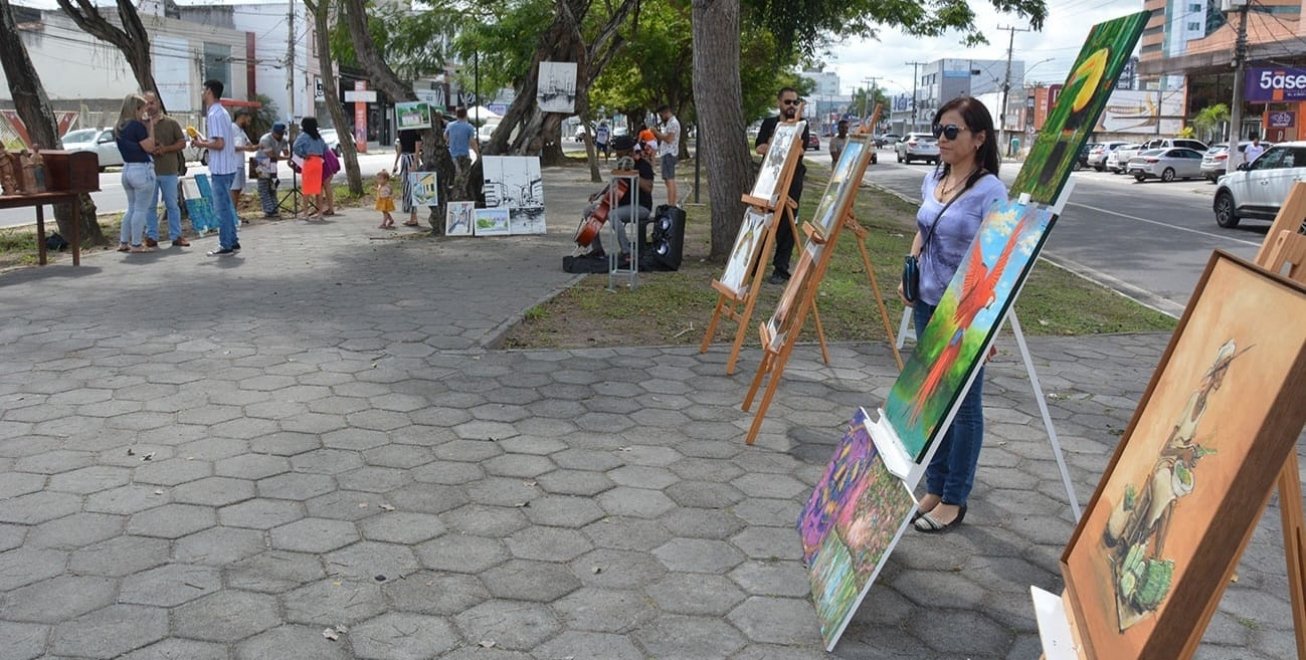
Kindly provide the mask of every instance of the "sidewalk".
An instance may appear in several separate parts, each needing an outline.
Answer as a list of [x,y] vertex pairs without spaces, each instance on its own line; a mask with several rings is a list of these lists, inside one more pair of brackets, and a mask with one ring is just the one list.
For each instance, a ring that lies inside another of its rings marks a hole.
[[[0,279],[0,505],[0,658],[254,659],[407,658],[823,658],[793,522],[855,407],[882,404],[895,372],[884,345],[834,345],[829,367],[810,346],[795,351],[756,447],[742,444],[751,415],[738,410],[759,356],[746,351],[737,376],[724,377],[725,349],[657,348],[501,351],[487,349],[514,318],[573,280],[560,267],[590,184],[583,169],[545,171],[550,233],[543,237],[407,240],[378,229],[374,212],[350,211],[321,226],[284,221],[245,230],[237,258],[205,258],[213,239],[149,255],[93,254],[79,270],[63,264],[1,275]],[[1022,367],[1004,342],[985,386],[987,437],[967,525],[942,539],[908,532],[833,655],[847,658],[1038,657],[1038,640],[1028,586],[1061,590],[1057,559],[1073,527],[1066,501]],[[1168,338],[1133,335],[1031,340],[1081,501],[1086,502]],[[1257,533],[1209,631],[1200,658],[1283,658],[1294,650],[1276,507]]]

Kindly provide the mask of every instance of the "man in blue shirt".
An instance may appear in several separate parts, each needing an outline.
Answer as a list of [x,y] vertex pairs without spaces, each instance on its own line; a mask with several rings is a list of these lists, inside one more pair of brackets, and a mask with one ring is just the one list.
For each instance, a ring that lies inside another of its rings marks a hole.
[[479,158],[479,146],[476,138],[476,128],[467,121],[467,110],[460,106],[456,111],[456,120],[448,124],[445,129],[445,136],[448,142],[450,153],[454,160],[457,171],[460,175],[469,169],[471,164],[470,153],[475,150]]
[[193,146],[208,150],[208,164],[212,182],[214,211],[219,223],[219,249],[208,252],[208,256],[229,256],[240,250],[237,232],[238,221],[230,193],[237,171],[241,165],[236,153],[236,143],[230,115],[220,102],[225,86],[220,80],[212,79],[203,83],[202,100],[206,107],[206,127],[209,139],[193,139]]

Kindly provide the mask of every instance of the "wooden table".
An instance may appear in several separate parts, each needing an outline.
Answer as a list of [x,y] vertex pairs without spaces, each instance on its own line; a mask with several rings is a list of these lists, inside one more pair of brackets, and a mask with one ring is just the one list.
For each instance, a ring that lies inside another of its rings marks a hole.
[[72,207],[72,216],[71,220],[72,234],[68,239],[72,249],[73,266],[80,266],[80,206],[77,199],[83,192],[60,191],[23,195],[0,196],[0,210],[35,206],[38,235],[37,241],[40,265],[47,265],[47,255],[43,206],[47,204],[70,203]]

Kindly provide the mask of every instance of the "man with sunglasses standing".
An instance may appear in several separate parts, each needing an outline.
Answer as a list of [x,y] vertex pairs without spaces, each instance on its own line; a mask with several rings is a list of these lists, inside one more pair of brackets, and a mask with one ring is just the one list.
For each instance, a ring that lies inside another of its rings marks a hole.
[[[791,87],[783,87],[777,95],[779,115],[765,119],[760,128],[755,144],[756,152],[765,157],[779,121],[796,121],[799,117],[800,100],[796,90]],[[785,223],[776,229],[776,248],[773,259],[773,272],[768,281],[773,284],[783,284],[790,279],[789,263],[795,243],[794,236],[794,226],[789,219],[788,214],[784,214]],[[806,170],[803,160],[800,156],[793,177],[788,194],[795,204],[799,203],[803,188]],[[810,139],[809,128],[804,127],[800,149],[805,149]]]

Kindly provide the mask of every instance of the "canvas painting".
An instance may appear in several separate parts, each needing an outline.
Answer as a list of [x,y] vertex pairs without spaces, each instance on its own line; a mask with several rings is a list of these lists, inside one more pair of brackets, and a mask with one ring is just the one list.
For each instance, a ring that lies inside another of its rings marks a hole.
[[888,472],[867,429],[867,413],[860,408],[851,421],[832,458],[799,517],[798,527],[813,597],[827,651],[832,649],[908,524],[917,504],[910,491],[902,481]]
[[532,235],[545,234],[547,230],[545,219],[545,209],[541,206],[534,207],[523,207],[510,209],[510,234],[515,235]]
[[183,190],[184,203],[188,217],[196,234],[203,235],[208,232],[217,230],[218,226],[211,199],[212,191],[208,175],[202,174],[197,174],[191,179],[181,178]]
[[1306,287],[1274,276],[1233,257],[1216,252],[1114,456],[1061,560],[1079,634],[1093,657],[1183,657],[1200,638],[1209,619],[1207,604],[1219,598],[1237,561],[1241,541],[1249,534],[1282,466],[1306,422],[1306,406],[1301,406],[1301,393],[1306,390],[1306,325],[1299,323],[1266,323],[1266,309],[1283,319],[1306,319]]
[[541,111],[568,114],[575,112],[577,66],[576,62],[557,62],[541,61],[539,67],[537,98]]
[[1009,192],[1012,199],[1028,192],[1034,202],[1051,204],[1055,202],[1071,172],[1080,150],[1095,126],[1116,85],[1116,81],[1132,54],[1151,12],[1140,12],[1095,25],[1092,29],[1071,70],[1056,105],[1049,114]]
[[410,201],[413,206],[425,206],[432,207],[438,205],[438,180],[436,172],[410,172],[408,175],[410,183]]
[[806,121],[800,121],[793,123],[782,123],[778,124],[752,190],[752,196],[770,201],[773,206],[777,204],[778,194],[788,192],[775,190],[786,170],[786,165],[792,168],[797,159],[802,157],[804,146],[798,143],[806,127]]
[[916,464],[925,462],[928,450],[944,430],[943,423],[963,398],[973,373],[981,366],[988,347],[1032,267],[1056,218],[1049,211],[1011,201],[995,203],[985,216],[965,258],[943,294],[931,320],[919,337],[914,351],[891,390],[884,408],[908,455]]
[[422,129],[432,127],[432,109],[430,105],[422,100],[412,102],[401,102],[395,103],[396,126],[398,130]]
[[505,208],[490,208],[486,209],[475,209],[473,213],[474,223],[474,236],[505,236],[510,234],[510,210]]
[[488,208],[519,208],[544,207],[542,176],[538,157],[485,156],[483,166],[483,190]]
[[467,201],[451,202],[447,203],[445,236],[471,236],[473,232],[473,220],[475,208],[475,202]]
[[823,237],[830,237],[835,224],[842,218],[838,217],[851,207],[851,197],[855,195],[870,159],[873,148],[868,148],[865,137],[854,137],[848,141],[832,172],[830,180],[814,214],[812,221]]
[[772,351],[779,351],[789,333],[793,331],[799,319],[798,310],[802,294],[815,282],[815,274],[822,252],[822,246],[810,242],[801,252],[798,264],[791,270],[791,278],[787,283],[771,319],[767,323],[772,337],[770,347]]
[[734,245],[727,262],[725,270],[720,282],[738,295],[742,295],[747,289],[746,279],[752,271],[752,267],[758,258],[763,245],[774,214],[761,212],[750,206],[746,212]]

